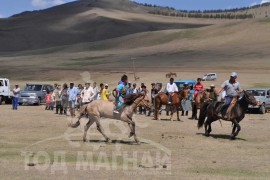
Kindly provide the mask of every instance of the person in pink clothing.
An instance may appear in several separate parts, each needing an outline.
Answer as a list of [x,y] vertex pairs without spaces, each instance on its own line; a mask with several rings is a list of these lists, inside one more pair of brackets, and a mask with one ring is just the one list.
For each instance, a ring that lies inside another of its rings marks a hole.
[[45,111],[46,110],[50,110],[51,104],[51,93],[48,91],[45,97],[46,103]]
[[199,79],[198,77],[197,82],[194,86],[194,91],[195,89],[194,95],[194,99],[198,93],[198,92],[203,91],[204,87],[202,83],[201,84],[202,79],[200,77]]

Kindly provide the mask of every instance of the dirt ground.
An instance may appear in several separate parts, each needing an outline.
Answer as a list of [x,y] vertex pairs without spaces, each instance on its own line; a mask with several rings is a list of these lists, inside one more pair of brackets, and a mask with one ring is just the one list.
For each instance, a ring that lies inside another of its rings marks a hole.
[[[188,119],[192,115],[181,117],[182,122],[165,120],[169,118],[163,113],[161,121],[151,120],[154,118],[141,115],[133,116],[137,126],[136,130],[142,145],[136,145],[133,138],[128,138],[129,132],[128,126],[121,122],[103,118],[102,123],[107,134],[114,142],[106,144],[103,137],[97,132],[95,124],[89,129],[88,136],[90,142],[84,143],[82,139],[83,129],[86,119],[81,119],[81,125],[76,129],[68,128],[67,123],[72,121],[69,117],[58,115],[51,111],[45,111],[43,106],[20,106],[17,111],[11,110],[11,105],[1,105],[0,110],[0,167],[1,179],[81,179],[85,178],[114,179],[148,179],[152,178],[157,179],[270,179],[270,141],[269,120],[270,114],[247,114],[245,119],[241,123],[242,129],[236,140],[230,141],[231,123],[223,121],[222,125],[218,122],[213,123],[213,131],[210,137],[203,136],[204,129],[197,130],[197,121]],[[268,82],[264,80],[267,73],[257,73],[255,77],[252,72],[247,72],[239,69],[239,80],[244,88],[257,87]],[[139,72],[141,80],[148,84],[153,81],[166,82],[165,73],[145,72]],[[90,79],[99,82],[109,82],[111,88],[116,81],[120,74],[111,74],[94,73]],[[202,70],[191,72],[178,72],[178,79],[193,79],[202,75]],[[218,71],[218,78],[216,82],[205,82],[205,86],[215,83],[217,86],[227,78],[228,72]],[[76,83],[82,82],[78,75]],[[24,81],[17,81],[23,85]]]

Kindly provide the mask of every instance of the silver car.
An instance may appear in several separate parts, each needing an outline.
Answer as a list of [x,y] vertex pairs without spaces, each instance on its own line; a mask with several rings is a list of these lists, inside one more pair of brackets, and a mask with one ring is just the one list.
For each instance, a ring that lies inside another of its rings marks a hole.
[[269,109],[270,111],[270,88],[252,88],[254,89],[250,89],[246,91],[250,93],[255,97],[257,101],[257,105],[255,106],[249,105],[248,109],[250,110],[248,111],[257,110],[260,112],[258,113],[265,114]]
[[45,97],[47,92],[53,90],[54,88],[52,85],[48,84],[26,84],[25,88],[24,86],[24,91],[21,91],[21,95],[18,102],[19,102],[20,105],[24,104],[39,105],[41,104],[39,103],[45,103]]

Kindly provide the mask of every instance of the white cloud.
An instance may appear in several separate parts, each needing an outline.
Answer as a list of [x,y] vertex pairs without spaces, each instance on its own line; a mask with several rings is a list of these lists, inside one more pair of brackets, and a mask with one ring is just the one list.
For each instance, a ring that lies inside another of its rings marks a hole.
[[32,0],[32,6],[37,7],[44,7],[51,6],[60,5],[66,3],[65,0]]
[[53,0],[52,3],[54,5],[60,5],[66,3],[64,0]]
[[37,7],[44,7],[48,5],[48,4],[47,0],[32,0],[32,6]]
[[266,3],[270,3],[270,0],[261,0],[261,2],[256,1],[256,2],[250,4],[250,6],[253,6],[262,4]]
[[269,3],[270,1],[270,0],[262,0],[260,4],[267,3]]

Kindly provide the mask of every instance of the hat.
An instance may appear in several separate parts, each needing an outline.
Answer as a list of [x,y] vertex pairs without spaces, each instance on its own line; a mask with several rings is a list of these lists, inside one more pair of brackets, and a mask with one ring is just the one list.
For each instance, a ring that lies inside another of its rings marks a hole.
[[237,77],[237,73],[236,72],[232,72],[231,75],[231,77]]
[[210,87],[215,87],[214,83],[213,85],[212,83]]
[[70,84],[74,84],[74,82],[70,82]]
[[141,85],[145,84],[143,83],[142,81]]
[[128,82],[128,84],[133,84],[130,82]]
[[137,84],[135,83],[133,83],[133,86]]
[[105,84],[105,86],[108,86],[108,84]]
[[186,83],[185,81],[184,85],[188,85],[187,81]]
[[85,85],[90,84],[92,84],[90,82],[86,82]]
[[151,83],[151,85],[157,85],[155,83]]

